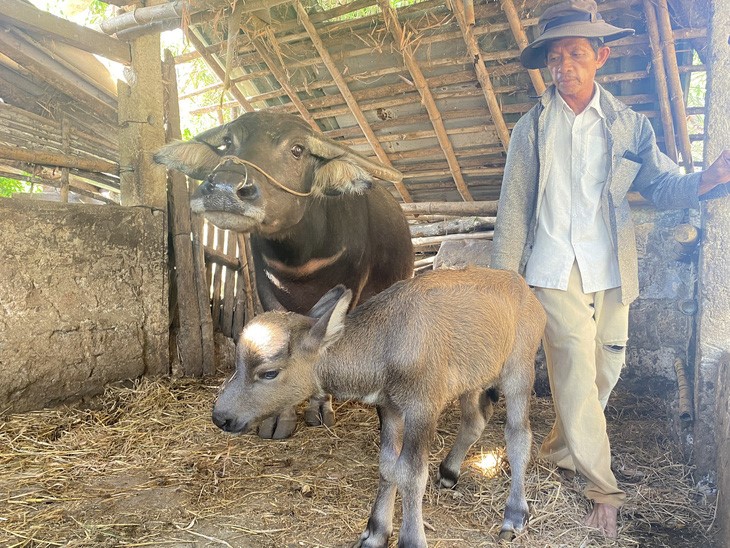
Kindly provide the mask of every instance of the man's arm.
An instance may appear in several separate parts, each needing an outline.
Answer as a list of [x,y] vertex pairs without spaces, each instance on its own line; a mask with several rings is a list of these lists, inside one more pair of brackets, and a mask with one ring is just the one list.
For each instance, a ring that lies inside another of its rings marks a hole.
[[701,196],[706,194],[718,186],[730,182],[730,149],[725,149],[715,161],[705,170],[702,173],[698,191],[699,195]]

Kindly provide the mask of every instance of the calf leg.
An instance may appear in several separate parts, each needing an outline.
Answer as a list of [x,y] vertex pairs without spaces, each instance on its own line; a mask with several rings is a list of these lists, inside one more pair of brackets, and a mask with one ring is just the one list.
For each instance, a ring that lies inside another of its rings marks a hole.
[[437,479],[438,486],[444,488],[453,488],[456,484],[460,475],[460,468],[469,449],[479,438],[493,413],[493,403],[499,398],[496,389],[491,388],[484,391],[479,390],[466,393],[460,397],[460,404],[461,414],[460,425],[455,442],[447,456],[440,464]]
[[297,419],[295,406],[287,409],[277,416],[270,417],[261,422],[258,429],[258,433],[259,437],[267,439],[282,439],[290,437],[296,428]]
[[331,395],[324,395],[310,398],[308,406],[305,412],[305,423],[310,426],[318,426],[322,425],[330,427],[334,425],[335,421],[334,412],[332,406],[332,399]]
[[525,475],[530,456],[532,437],[529,421],[529,404],[534,375],[533,363],[535,358],[533,352],[532,357],[512,356],[506,361],[502,374],[501,387],[505,396],[506,414],[505,439],[507,455],[511,470],[511,485],[500,534],[501,539],[510,539],[526,527],[529,519],[529,510],[525,494]]
[[416,417],[406,415],[404,425],[404,435],[403,448],[396,464],[395,478],[402,501],[402,525],[400,530],[398,544],[398,548],[423,548],[427,547],[422,511],[423,498],[428,480],[428,453],[436,422],[436,417]]
[[377,407],[381,425],[380,436],[381,443],[379,463],[380,477],[376,498],[365,530],[353,547],[382,548],[387,547],[389,538],[392,534],[393,528],[393,516],[396,492],[396,484],[393,480],[394,472],[402,447],[403,433],[403,417],[399,411],[386,407]]

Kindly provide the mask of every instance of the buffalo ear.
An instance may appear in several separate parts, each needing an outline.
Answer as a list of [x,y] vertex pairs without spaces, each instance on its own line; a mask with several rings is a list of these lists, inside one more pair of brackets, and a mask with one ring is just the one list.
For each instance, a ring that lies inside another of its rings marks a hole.
[[304,344],[311,349],[325,348],[340,338],[342,334],[346,315],[353,296],[351,290],[340,284],[326,293],[312,308],[307,315],[315,321],[305,337]]
[[195,179],[205,179],[212,170],[218,165],[220,158],[210,146],[204,143],[193,140],[188,142],[180,141],[174,141],[164,146],[156,152],[153,156],[154,161],[159,164],[163,164],[169,168],[179,171]]

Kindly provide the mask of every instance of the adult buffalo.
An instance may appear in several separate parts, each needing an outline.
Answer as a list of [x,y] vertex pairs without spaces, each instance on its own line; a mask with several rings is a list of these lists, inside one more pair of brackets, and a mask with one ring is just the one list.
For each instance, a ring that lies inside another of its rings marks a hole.
[[[229,123],[199,134],[190,141],[169,143],[154,155],[156,161],[196,179],[205,179],[190,199],[192,209],[220,228],[250,233],[258,294],[265,310],[288,310],[304,314],[332,287],[341,283],[353,291],[352,307],[413,273],[413,250],[407,223],[398,203],[386,188],[373,179],[399,181],[400,172],[371,161],[313,130],[297,116],[264,112],[250,112]],[[259,436],[269,438],[285,438],[292,434],[296,425],[296,410],[292,408],[260,425]],[[331,425],[335,420],[330,397],[311,400],[305,416],[306,423]]]

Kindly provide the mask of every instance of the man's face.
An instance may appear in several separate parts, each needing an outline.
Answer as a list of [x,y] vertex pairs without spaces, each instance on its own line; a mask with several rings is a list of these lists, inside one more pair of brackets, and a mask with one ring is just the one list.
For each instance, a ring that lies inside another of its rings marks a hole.
[[610,49],[605,46],[600,47],[596,53],[587,38],[569,37],[553,41],[548,47],[547,54],[547,66],[551,73],[553,81],[561,94],[564,98],[579,97],[592,97],[594,86],[594,80],[597,70],[604,65],[610,53]]

